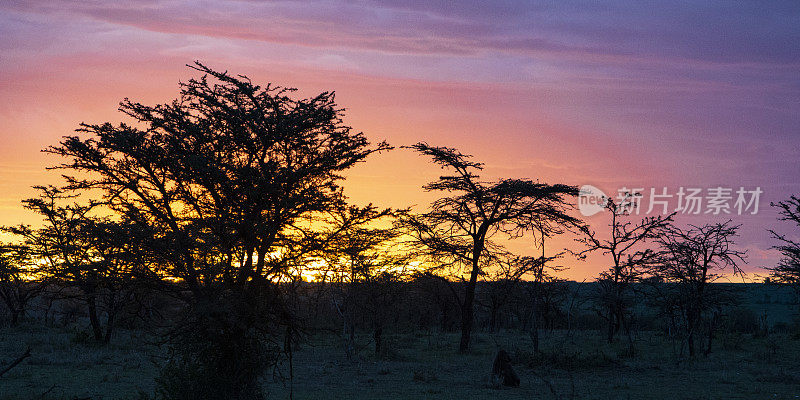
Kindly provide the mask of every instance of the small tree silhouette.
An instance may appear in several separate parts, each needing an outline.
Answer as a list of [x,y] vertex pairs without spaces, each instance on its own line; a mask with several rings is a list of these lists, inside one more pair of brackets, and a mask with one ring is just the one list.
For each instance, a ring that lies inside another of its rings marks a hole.
[[31,301],[42,293],[50,282],[45,275],[41,273],[41,267],[31,255],[30,249],[23,244],[6,244],[0,243],[0,298],[9,310],[11,326],[16,325],[24,316]]
[[[134,276],[147,267],[149,261],[142,251],[143,236],[136,226],[113,221],[107,217],[97,216],[92,212],[99,206],[96,202],[61,204],[73,200],[72,196],[55,187],[38,187],[40,196],[23,201],[24,207],[42,217],[43,225],[39,228],[23,225],[5,228],[10,232],[22,238],[22,249],[27,258],[38,261],[35,270],[41,279],[75,290],[77,294],[68,293],[64,296],[75,296],[86,305],[92,332],[96,341],[108,343],[111,339],[117,315],[132,294],[134,283]],[[106,315],[105,323],[100,321],[104,310]]]
[[333,307],[341,318],[345,352],[348,359],[354,358],[356,321],[359,317],[371,326],[376,354],[381,352],[382,338],[385,321],[390,319],[390,310],[398,298],[402,281],[406,278],[412,254],[404,251],[398,240],[400,231],[394,227],[393,222],[397,215],[402,214],[406,210],[378,209],[371,204],[364,207],[353,206],[341,207],[331,211],[327,222],[331,230],[338,232],[327,234],[332,240],[328,242],[321,256],[321,264],[318,270],[322,282],[331,282]]
[[[777,266],[767,268],[770,272],[771,282],[790,285],[800,294],[800,243],[774,231],[770,230],[771,235],[781,243],[773,247],[781,253],[782,257]],[[796,228],[800,227],[800,199],[793,194],[788,200],[772,204],[772,206],[778,208],[780,215],[779,220],[793,222]]]
[[609,224],[610,237],[602,238],[589,226],[585,225],[580,228],[582,235],[576,239],[585,248],[573,254],[584,259],[588,254],[598,252],[611,257],[611,266],[597,278],[598,285],[597,302],[601,307],[601,315],[607,322],[607,339],[610,344],[620,329],[624,328],[628,335],[630,350],[633,351],[628,315],[631,285],[642,277],[656,257],[655,252],[642,246],[647,242],[657,237],[660,230],[667,226],[675,213],[665,216],[647,217],[635,223],[628,220],[633,208],[624,203],[637,204],[629,201],[631,194],[625,194],[624,199],[618,204],[609,197],[604,208],[612,218]]
[[[681,310],[685,320],[686,338],[690,357],[695,355],[695,339],[700,328],[704,313],[721,300],[725,302],[723,294],[708,285],[719,278],[719,272],[729,270],[736,276],[743,273],[738,264],[744,261],[745,252],[734,248],[734,240],[741,225],[733,225],[729,222],[698,226],[690,225],[686,230],[673,226],[666,227],[656,241],[660,246],[659,259],[652,272],[666,282],[677,283],[677,299],[674,295],[671,300],[675,302]],[[714,328],[712,320],[708,327],[708,342],[705,353],[710,352]]]

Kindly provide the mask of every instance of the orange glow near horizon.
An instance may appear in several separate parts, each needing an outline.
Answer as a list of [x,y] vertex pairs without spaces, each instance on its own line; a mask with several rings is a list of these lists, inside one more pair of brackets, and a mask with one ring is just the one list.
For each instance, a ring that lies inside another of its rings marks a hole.
[[[768,7],[726,10],[696,26],[667,6],[657,12],[610,6],[604,10],[535,9],[525,2],[456,8],[399,1],[377,4],[325,3],[309,14],[300,2],[258,3],[218,2],[202,13],[184,2],[148,1],[147,6],[97,2],[90,5],[60,1],[7,2],[0,6],[0,216],[0,225],[39,224],[38,218],[22,209],[20,200],[36,195],[31,186],[59,183],[59,172],[44,170],[60,161],[39,151],[73,132],[79,123],[126,122],[116,105],[125,97],[150,105],[175,99],[180,81],[196,75],[184,65],[199,59],[212,68],[250,76],[253,81],[297,87],[302,97],[334,89],[338,105],[347,108],[345,122],[377,142],[384,139],[396,147],[421,141],[457,148],[485,164],[484,179],[528,178],[548,183],[592,184],[611,194],[623,187],[762,187],[759,215],[725,216],[743,224],[739,245],[750,252],[746,272],[760,273],[778,258],[766,228],[783,229],[769,203],[799,192],[800,126],[798,77],[800,58],[796,47],[778,45],[793,42],[797,32],[792,18],[774,18]],[[424,210],[436,195],[422,191],[422,185],[436,178],[442,171],[411,151],[401,149],[378,155],[348,171],[345,190],[353,203]],[[601,256],[582,262],[567,258],[560,276],[579,281],[593,278],[606,267]],[[569,236],[553,239],[548,252],[577,246]],[[529,239],[509,241],[509,248],[524,254],[534,251]],[[721,221],[723,216],[679,216],[678,223]],[[585,220],[600,229],[608,222],[599,214]]]

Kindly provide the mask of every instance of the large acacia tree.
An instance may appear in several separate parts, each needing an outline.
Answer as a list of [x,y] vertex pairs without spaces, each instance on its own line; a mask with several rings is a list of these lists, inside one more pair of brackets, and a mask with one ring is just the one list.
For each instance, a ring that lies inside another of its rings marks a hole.
[[445,195],[432,203],[429,211],[418,215],[409,215],[404,221],[409,233],[421,247],[429,260],[429,264],[439,271],[446,271],[453,277],[467,276],[464,294],[461,300],[461,335],[459,351],[466,352],[469,348],[474,316],[475,291],[479,275],[505,250],[491,239],[500,234],[512,237],[517,237],[527,232],[544,232],[562,225],[574,225],[579,221],[567,213],[572,207],[570,199],[579,193],[576,187],[559,184],[551,185],[523,179],[505,179],[489,182],[481,180],[478,174],[483,168],[482,164],[471,160],[471,156],[463,154],[452,148],[431,146],[425,143],[419,143],[410,147],[422,154],[431,157],[432,161],[450,173],[424,186],[427,191],[441,192]]
[[[290,323],[291,315],[283,304],[278,285],[305,254],[318,250],[326,240],[314,227],[315,215],[341,205],[344,199],[340,185],[341,173],[375,152],[389,147],[384,143],[372,147],[365,136],[342,123],[343,110],[334,102],[334,92],[325,92],[309,98],[296,98],[292,89],[271,85],[259,86],[246,77],[213,70],[198,62],[189,67],[203,75],[180,84],[180,98],[168,103],[150,106],[124,99],[119,109],[133,120],[133,124],[81,124],[75,136],[65,137],[60,144],[45,150],[68,160],[58,167],[66,171],[69,190],[100,192],[103,206],[154,233],[157,240],[153,241],[161,276],[177,279],[187,288],[191,319],[182,333],[184,356],[172,365],[173,376],[164,378],[165,386],[181,386],[210,397],[245,398],[258,397],[257,380],[271,351],[262,347],[262,337],[278,331],[278,325]],[[175,392],[164,392],[166,396],[181,396]]]

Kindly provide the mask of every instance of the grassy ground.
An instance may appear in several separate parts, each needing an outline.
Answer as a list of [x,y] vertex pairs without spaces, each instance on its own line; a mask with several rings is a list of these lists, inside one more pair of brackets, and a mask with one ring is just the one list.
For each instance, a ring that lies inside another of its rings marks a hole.
[[[387,335],[384,354],[374,356],[367,337],[359,338],[362,345],[357,361],[347,361],[339,341],[333,336],[313,337],[294,354],[294,384],[266,377],[264,387],[270,398],[287,398],[292,387],[295,399],[479,399],[483,398],[532,399],[800,399],[800,340],[781,333],[762,338],[749,335],[722,335],[710,356],[691,359],[679,356],[679,345],[658,334],[642,333],[636,340],[636,356],[628,357],[624,343],[607,345],[599,332],[579,332],[572,335],[560,332],[542,335],[542,353],[533,354],[528,336],[507,332],[500,334],[476,334],[472,353],[461,356],[454,351],[458,337],[453,334],[409,334]],[[122,333],[109,347],[92,345],[83,331],[27,326],[0,330],[0,364],[5,365],[28,346],[32,348],[32,356],[0,379],[0,399],[137,398],[139,392],[152,393],[159,351],[140,337]],[[493,356],[499,346],[509,351],[522,382],[519,388],[492,389],[487,383]]]
[[[337,347],[325,342],[305,348],[296,356],[294,394],[296,399],[422,399],[434,397],[445,399],[485,398],[530,399],[800,399],[800,341],[779,335],[766,338],[737,335],[723,337],[713,354],[691,360],[678,356],[680,343],[674,344],[660,335],[644,334],[636,342],[637,355],[628,358],[626,345],[620,344],[610,346],[602,341],[599,332],[582,332],[570,337],[562,332],[545,336],[542,341],[542,354],[532,354],[528,337],[512,333],[496,335],[479,334],[471,355],[454,354],[455,335],[401,335],[393,337],[390,351],[382,357],[370,356],[366,348],[359,363],[347,363],[339,354]],[[492,389],[487,383],[494,353],[499,346],[509,351],[522,381],[521,388]],[[288,390],[278,383],[267,386],[272,394],[286,398]]]
[[74,329],[50,328],[34,324],[24,324],[14,328],[0,328],[0,364],[4,367],[24,352],[28,346],[31,350],[31,356],[0,378],[0,399],[98,399],[137,398],[139,391],[151,393],[153,389],[153,382],[158,370],[154,362],[159,362],[157,347],[146,344],[148,340],[133,333],[121,331],[112,343],[106,346],[94,344],[87,331]]

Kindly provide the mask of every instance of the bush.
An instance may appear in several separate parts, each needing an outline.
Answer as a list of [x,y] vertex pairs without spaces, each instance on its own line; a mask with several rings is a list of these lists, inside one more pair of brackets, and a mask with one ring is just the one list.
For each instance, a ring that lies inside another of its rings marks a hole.
[[438,380],[438,376],[433,372],[419,369],[412,370],[412,377],[413,381],[418,382],[433,382]]
[[381,360],[392,361],[404,361],[405,357],[400,353],[394,340],[387,340],[385,339],[381,347],[377,358]]
[[738,351],[744,349],[745,339],[742,334],[733,332],[728,332],[720,335],[719,341],[723,349],[729,351],[734,350]]
[[729,313],[727,326],[732,332],[747,333],[753,333],[758,332],[760,325],[759,317],[753,311],[748,308],[738,307]]
[[75,344],[86,345],[96,343],[96,342],[92,333],[89,329],[83,328],[72,328],[70,338],[70,343]]
[[171,357],[156,381],[158,398],[170,400],[219,399],[244,400],[260,400],[264,398],[260,385],[261,376],[269,367],[277,363],[281,349],[270,340],[277,327],[271,321],[263,298],[255,298],[229,293],[218,298],[195,304],[191,311],[192,318],[182,323],[172,336]]

